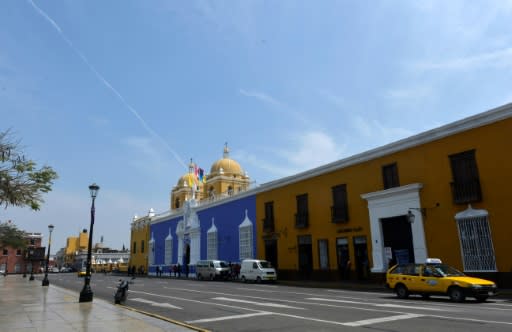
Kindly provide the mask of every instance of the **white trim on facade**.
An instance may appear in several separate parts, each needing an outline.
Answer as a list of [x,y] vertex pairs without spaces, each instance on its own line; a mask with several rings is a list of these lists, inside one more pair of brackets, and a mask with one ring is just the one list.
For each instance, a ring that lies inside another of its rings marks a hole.
[[384,246],[384,242],[382,230],[381,219],[407,215],[410,210],[415,216],[414,221],[411,225],[414,254],[416,262],[425,262],[428,256],[427,252],[424,229],[424,222],[422,214],[417,209],[421,208],[420,191],[424,186],[420,182],[403,186],[360,195],[363,199],[367,200],[369,212],[372,249],[373,266],[370,271],[379,273],[386,272],[388,263],[385,257]]

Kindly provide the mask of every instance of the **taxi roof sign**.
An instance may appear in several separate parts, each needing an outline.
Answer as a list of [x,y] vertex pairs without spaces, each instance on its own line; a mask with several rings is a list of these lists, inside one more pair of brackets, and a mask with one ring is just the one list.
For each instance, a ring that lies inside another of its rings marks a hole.
[[427,264],[440,264],[442,263],[441,259],[437,258],[427,258],[426,261]]

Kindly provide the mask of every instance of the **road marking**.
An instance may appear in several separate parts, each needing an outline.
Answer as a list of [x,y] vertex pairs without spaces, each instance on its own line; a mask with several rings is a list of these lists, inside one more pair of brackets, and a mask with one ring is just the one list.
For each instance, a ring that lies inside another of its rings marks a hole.
[[370,304],[366,302],[356,301],[346,300],[336,299],[318,298],[312,297],[314,298],[306,298],[306,300],[320,301],[331,302],[342,303],[361,304]]
[[176,309],[182,309],[181,307],[175,306],[168,303],[159,303],[152,301],[140,298],[132,298],[134,299],[130,299],[130,301],[142,302],[143,303],[149,304],[156,307],[160,307]]
[[203,323],[219,321],[226,320],[235,319],[239,319],[252,317],[266,315],[270,315],[273,313],[267,312],[257,312],[255,313],[245,314],[228,316],[212,318],[202,319],[192,321],[188,321],[185,323],[192,324]]
[[389,308],[414,309],[421,310],[444,311],[446,309],[418,306],[406,305],[392,304],[386,303],[382,304],[372,303],[366,303],[353,301],[336,299],[318,298],[307,298],[307,300],[321,301],[330,302],[349,303],[356,304],[366,304],[370,306]]
[[235,302],[249,304],[253,304],[253,305],[269,307],[282,308],[295,309],[304,310],[304,308],[295,307],[276,303],[268,302],[258,302],[239,299],[228,298],[224,297],[217,297],[212,299],[215,300],[228,301]]
[[344,323],[343,325],[350,326],[354,327],[359,326],[369,325],[379,323],[400,320],[415,318],[424,316],[425,315],[415,314],[405,314],[403,315],[399,315],[377,318],[362,320],[348,323]]
[[442,311],[446,311],[446,309],[440,308],[436,308],[417,306],[412,306],[392,304],[375,304],[373,305],[378,307],[397,308],[414,309],[423,310]]

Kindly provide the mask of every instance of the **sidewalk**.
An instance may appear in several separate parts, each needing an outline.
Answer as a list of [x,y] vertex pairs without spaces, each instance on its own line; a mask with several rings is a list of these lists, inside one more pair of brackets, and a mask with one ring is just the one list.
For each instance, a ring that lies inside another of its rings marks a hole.
[[41,276],[30,282],[28,275],[25,279],[20,275],[10,275],[6,277],[0,276],[0,331],[91,331],[97,332],[120,331],[154,332],[159,331],[202,331],[182,323],[156,318],[118,306],[95,297],[91,303],[78,303],[79,294],[53,285],[46,287],[41,286]]

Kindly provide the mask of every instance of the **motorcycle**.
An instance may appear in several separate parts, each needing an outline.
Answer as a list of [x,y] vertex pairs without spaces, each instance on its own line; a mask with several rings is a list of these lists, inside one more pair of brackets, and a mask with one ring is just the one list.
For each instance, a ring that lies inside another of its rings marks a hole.
[[128,290],[128,286],[129,282],[126,280],[119,279],[120,282],[117,288],[117,290],[115,294],[115,304],[120,304],[126,301]]

